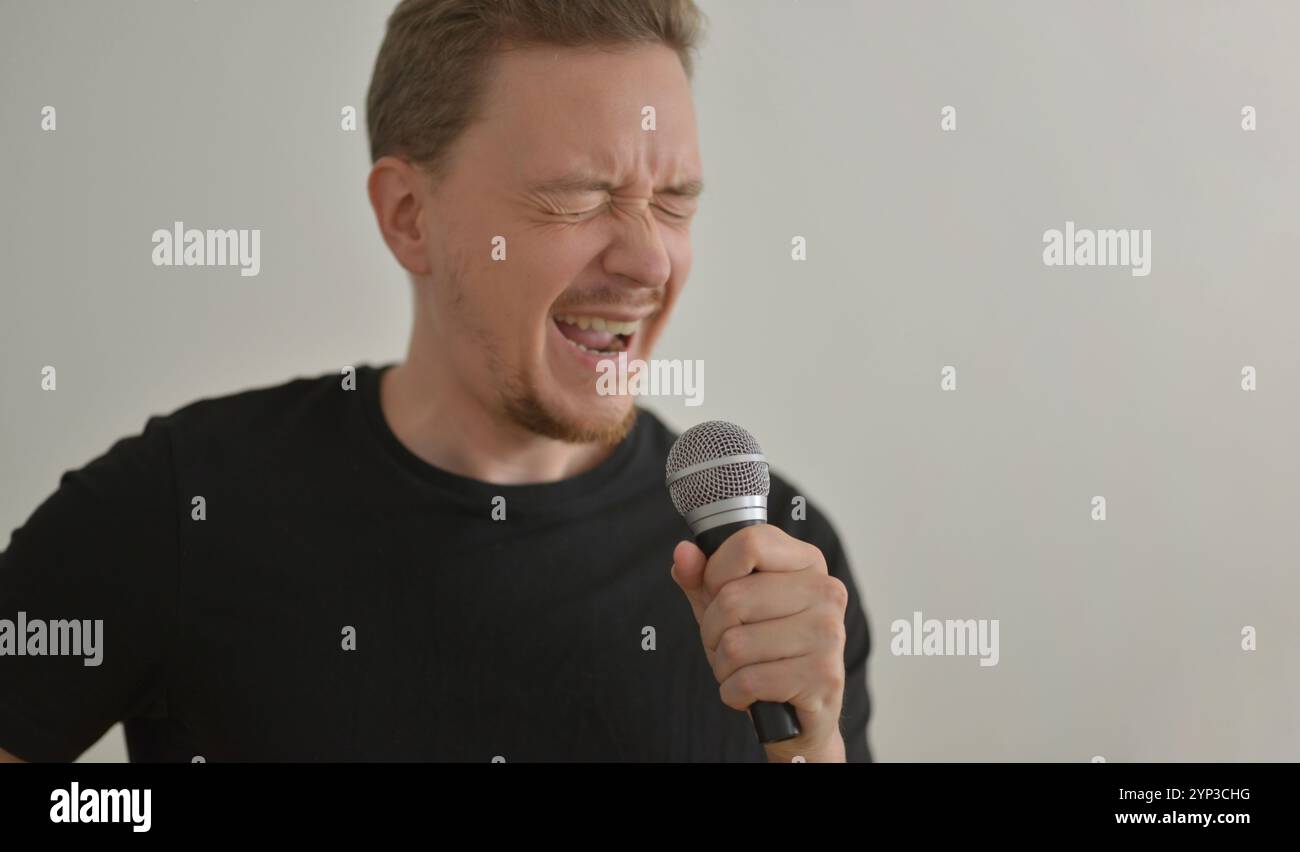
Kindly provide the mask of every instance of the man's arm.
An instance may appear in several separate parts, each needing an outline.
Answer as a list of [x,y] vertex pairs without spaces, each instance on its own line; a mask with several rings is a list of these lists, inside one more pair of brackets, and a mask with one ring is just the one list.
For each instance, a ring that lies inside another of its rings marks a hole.
[[24,763],[26,762],[18,758],[1,748],[0,749],[0,763]]
[[170,438],[164,421],[154,418],[140,434],[117,441],[110,450],[82,468],[64,474],[56,491],[13,533],[8,549],[0,553],[0,617],[23,653],[0,654],[0,761],[73,761],[115,722],[123,721],[150,705],[158,694],[176,627],[175,613],[178,523],[183,510],[175,493]]

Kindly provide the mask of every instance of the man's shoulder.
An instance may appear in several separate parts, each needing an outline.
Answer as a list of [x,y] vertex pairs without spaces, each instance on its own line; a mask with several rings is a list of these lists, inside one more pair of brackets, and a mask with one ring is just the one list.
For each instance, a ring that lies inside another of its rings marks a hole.
[[363,364],[356,368],[356,391],[342,372],[299,376],[272,383],[195,399],[170,411],[148,416],[142,430],[117,441],[105,454],[91,463],[86,470],[121,468],[124,463],[136,468],[164,466],[176,470],[204,464],[222,469],[233,464],[265,465],[268,459],[284,459],[288,454],[333,446],[331,438],[340,436],[347,404],[359,394],[375,368]]
[[169,426],[179,429],[223,427],[274,428],[276,424],[316,414],[323,408],[333,407],[345,399],[345,394],[359,391],[360,384],[375,369],[369,365],[359,365],[351,376],[345,371],[299,376],[228,393],[205,396],[187,403],[160,417]]

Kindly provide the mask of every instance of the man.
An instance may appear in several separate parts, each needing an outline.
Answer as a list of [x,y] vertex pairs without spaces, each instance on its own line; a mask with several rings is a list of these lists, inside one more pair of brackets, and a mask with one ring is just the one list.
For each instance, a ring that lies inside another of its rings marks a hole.
[[[675,435],[630,398],[596,393],[597,359],[622,351],[646,359],[667,321],[691,267],[690,221],[697,208],[702,172],[689,80],[700,23],[691,1],[406,0],[392,13],[367,100],[372,159],[368,192],[383,239],[414,282],[414,317],[407,359],[197,402],[160,418],[61,482],[0,556],[0,618],[103,620],[102,656],[0,655],[0,745],[12,759],[69,761],[122,720],[132,760],[867,761],[866,619],[837,534],[814,507],[803,521],[787,517],[795,490],[774,476],[772,524],[746,528],[706,560],[667,499],[663,463]],[[792,703],[803,733],[783,742],[760,745],[746,709],[756,700]],[[654,107],[654,130],[643,127],[644,106]]]

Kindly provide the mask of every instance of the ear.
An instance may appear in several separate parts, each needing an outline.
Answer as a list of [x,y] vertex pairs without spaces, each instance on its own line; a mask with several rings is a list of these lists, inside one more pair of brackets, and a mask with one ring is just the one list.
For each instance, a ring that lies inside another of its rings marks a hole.
[[385,156],[374,163],[367,182],[368,193],[383,239],[400,265],[413,275],[426,275],[430,273],[429,244],[429,231],[424,204],[426,181],[418,168],[397,157]]

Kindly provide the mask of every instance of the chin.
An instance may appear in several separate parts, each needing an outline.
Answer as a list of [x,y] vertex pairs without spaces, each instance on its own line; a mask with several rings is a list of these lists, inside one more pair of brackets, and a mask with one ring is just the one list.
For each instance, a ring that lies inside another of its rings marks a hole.
[[589,389],[578,399],[570,398],[555,409],[560,418],[570,425],[569,432],[582,442],[617,443],[626,435],[635,419],[636,413],[633,397],[627,396],[601,396]]
[[624,438],[635,422],[637,413],[631,396],[604,396],[597,394],[593,385],[561,387],[556,383],[546,392],[538,392],[536,384],[530,388],[522,383],[512,386],[505,399],[506,412],[512,421],[536,434],[572,443],[616,444]]

